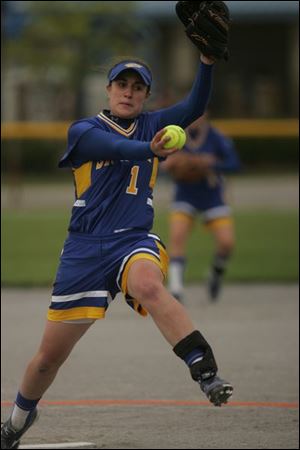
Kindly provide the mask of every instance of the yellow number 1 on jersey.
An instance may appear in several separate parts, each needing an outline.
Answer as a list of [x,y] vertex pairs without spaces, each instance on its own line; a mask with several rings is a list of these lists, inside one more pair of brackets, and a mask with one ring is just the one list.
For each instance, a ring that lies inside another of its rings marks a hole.
[[131,176],[130,183],[126,190],[126,193],[133,195],[136,195],[138,191],[138,188],[136,187],[138,174],[139,172],[139,166],[133,166],[131,170]]

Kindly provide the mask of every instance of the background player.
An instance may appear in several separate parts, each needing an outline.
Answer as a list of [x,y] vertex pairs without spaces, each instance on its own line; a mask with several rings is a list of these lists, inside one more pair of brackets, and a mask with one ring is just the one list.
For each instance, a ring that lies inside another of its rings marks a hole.
[[226,203],[225,198],[223,173],[239,171],[240,165],[239,159],[234,147],[232,140],[226,137],[208,123],[207,114],[203,116],[188,127],[186,145],[182,152],[167,159],[162,165],[175,179],[175,186],[170,218],[169,245],[170,260],[169,273],[169,289],[176,298],[182,301],[183,297],[183,289],[184,271],[186,263],[186,247],[188,239],[195,223],[197,213],[201,214],[204,224],[213,235],[215,243],[215,251],[208,280],[208,288],[209,298],[214,302],[219,296],[222,279],[234,247],[234,226],[230,208]]

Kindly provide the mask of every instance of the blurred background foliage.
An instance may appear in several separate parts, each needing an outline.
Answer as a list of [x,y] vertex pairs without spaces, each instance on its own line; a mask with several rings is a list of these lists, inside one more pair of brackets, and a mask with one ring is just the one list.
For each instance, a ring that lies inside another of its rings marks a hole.
[[[129,55],[144,59],[152,66],[154,77],[151,97],[147,105],[149,110],[167,106],[183,98],[191,87],[199,58],[198,52],[186,37],[182,25],[175,13],[175,2],[169,1],[146,2],[142,1],[2,1],[1,5],[2,13],[2,45],[3,55],[2,84],[2,114],[3,132],[2,173],[8,174],[18,167],[25,174],[40,174],[59,177],[55,162],[65,147],[65,134],[59,139],[54,128],[53,138],[45,135],[43,139],[23,138],[18,127],[7,139],[4,135],[6,123],[34,122],[37,130],[42,122],[68,122],[95,114],[107,105],[105,91],[107,70],[113,57]],[[209,107],[212,120],[219,118],[233,121],[238,118],[289,120],[298,118],[299,76],[299,47],[298,2],[274,2],[268,6],[263,2],[227,2],[231,10],[233,22],[230,37],[230,59],[228,63],[219,62],[214,69],[214,85]],[[243,130],[243,137],[230,135],[235,140],[246,170],[264,170],[267,163],[272,168],[295,170],[298,160],[298,123],[293,122],[293,133],[273,136],[270,128],[264,137],[255,134],[255,124]]]
[[[28,4],[28,9],[23,12],[23,24],[19,27],[16,35],[9,35],[9,29],[5,37],[5,61],[6,65],[26,68],[34,79],[36,83],[40,83],[47,92],[49,83],[56,81],[63,84],[69,90],[76,93],[77,102],[74,106],[74,117],[82,115],[82,89],[85,77],[93,70],[98,71],[101,63],[112,54],[127,54],[134,35],[137,38],[139,27],[132,17],[133,2],[110,2],[106,1],[86,2],[58,1],[35,1]],[[4,4],[4,28],[5,26],[5,8]],[[120,17],[123,21],[120,27]],[[7,2],[3,2],[8,7]]]
[[[199,59],[198,52],[185,35],[182,25],[175,13],[175,1],[20,1],[1,1],[3,66],[2,70],[3,108],[2,120],[69,120],[95,113],[95,108],[100,108],[105,99],[103,91],[106,73],[100,70],[113,56],[130,55],[144,59],[152,66],[154,77],[152,99],[147,107],[154,108],[170,104],[187,94],[191,86]],[[232,15],[232,24],[230,36],[230,63],[222,62],[216,65],[214,72],[214,89],[209,108],[213,117],[246,117],[277,118],[298,116],[299,58],[298,2],[274,2],[267,7],[265,2],[228,2]]]

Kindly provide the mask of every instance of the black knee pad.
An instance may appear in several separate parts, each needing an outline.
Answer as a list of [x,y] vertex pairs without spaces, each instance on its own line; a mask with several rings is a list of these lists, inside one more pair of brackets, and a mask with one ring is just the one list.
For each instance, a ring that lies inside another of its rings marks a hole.
[[184,360],[189,353],[199,347],[204,353],[203,358],[190,366],[190,371],[192,377],[195,381],[213,376],[218,370],[217,366],[211,347],[205,339],[198,330],[196,330],[176,344],[173,350],[177,356]]

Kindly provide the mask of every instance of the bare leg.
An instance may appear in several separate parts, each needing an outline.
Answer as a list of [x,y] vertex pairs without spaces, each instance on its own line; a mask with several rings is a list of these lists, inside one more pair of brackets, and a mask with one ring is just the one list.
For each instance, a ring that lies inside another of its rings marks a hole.
[[[93,323],[83,324],[73,324],[47,321],[45,330],[39,350],[29,364],[25,372],[17,398],[11,415],[7,421],[1,426],[1,448],[18,448],[21,438],[33,424],[36,420],[38,415],[37,405],[39,400],[53,381],[59,368],[68,356],[76,343],[83,335],[91,325]],[[21,401],[22,405],[18,404],[17,401]]]
[[[198,330],[196,330],[184,307],[165,289],[162,282],[163,278],[162,274],[158,266],[148,260],[141,259],[133,263],[129,271],[127,281],[127,289],[130,295],[139,301],[148,311],[159,329],[168,342],[172,345],[175,352],[180,358],[184,359],[189,366],[192,378],[199,383],[202,390],[207,396],[211,402],[217,406],[227,402],[228,398],[232,395],[233,388],[230,383],[223,380],[216,376],[217,368],[212,352],[208,344]],[[186,360],[187,356],[191,357],[191,350],[198,352],[196,359],[190,362]]]
[[24,375],[20,390],[21,394],[28,399],[37,399],[41,397],[54,380],[59,368],[67,358],[76,343],[85,333],[92,324],[71,324],[59,322],[47,321],[45,330],[39,350],[29,364]]
[[168,342],[173,346],[196,329],[188,315],[186,310],[166,289],[163,284],[163,276],[158,266],[147,260],[137,260],[130,268],[127,281],[127,286],[129,294],[134,298],[138,299],[152,317],[154,321]]
[[232,224],[228,222],[228,224],[217,227],[212,228],[212,232],[214,237],[215,242],[216,254],[220,255],[225,257],[230,255],[232,253],[235,243],[234,228]]
[[193,226],[193,221],[192,217],[185,215],[179,218],[173,217],[171,215],[170,224],[170,232],[169,253],[171,258],[176,257],[184,257],[186,250],[186,245],[189,235],[192,230]]

